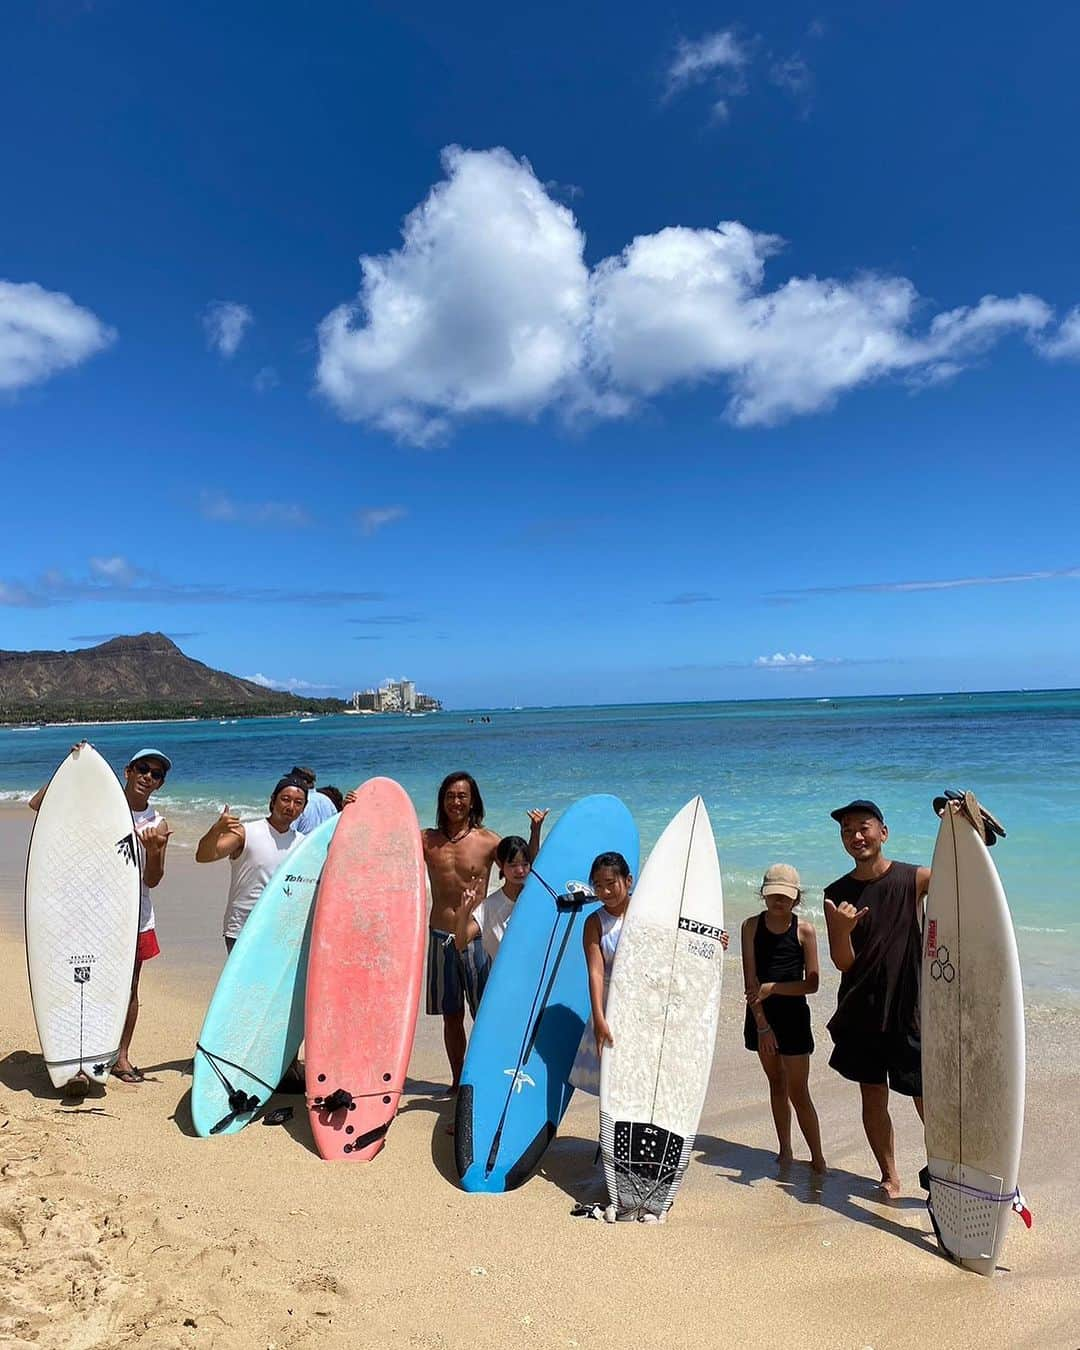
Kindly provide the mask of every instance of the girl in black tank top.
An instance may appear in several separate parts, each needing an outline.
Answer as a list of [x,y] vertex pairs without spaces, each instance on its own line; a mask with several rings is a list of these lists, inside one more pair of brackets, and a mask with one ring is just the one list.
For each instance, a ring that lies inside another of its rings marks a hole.
[[761,889],[766,911],[747,919],[742,926],[742,951],[747,1007],[744,1030],[745,1047],[757,1053],[769,1083],[771,1108],[779,1146],[778,1160],[782,1165],[792,1161],[791,1112],[793,1107],[811,1153],[811,1167],[820,1174],[826,1171],[817,1116],[808,1088],[809,1058],[814,1048],[807,995],[818,991],[819,975],[816,935],[813,924],[794,913],[801,897],[798,873],[793,867],[778,863],[767,870]]

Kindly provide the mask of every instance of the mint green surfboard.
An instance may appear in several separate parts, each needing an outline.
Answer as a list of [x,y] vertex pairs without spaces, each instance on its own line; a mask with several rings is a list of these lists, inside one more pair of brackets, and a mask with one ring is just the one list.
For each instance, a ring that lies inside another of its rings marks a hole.
[[323,822],[287,855],[266,886],[227,959],[209,1006],[195,1051],[191,1103],[193,1123],[199,1136],[239,1132],[268,1100],[298,1051],[303,1038],[305,987],[315,896],[326,855],[340,815]]

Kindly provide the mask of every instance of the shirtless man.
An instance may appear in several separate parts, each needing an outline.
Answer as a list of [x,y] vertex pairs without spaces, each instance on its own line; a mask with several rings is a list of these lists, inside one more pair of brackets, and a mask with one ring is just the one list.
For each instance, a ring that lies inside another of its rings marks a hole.
[[[483,826],[484,806],[478,786],[470,773],[450,773],[439,786],[435,828],[422,831],[423,845],[432,896],[426,981],[426,1013],[443,1017],[445,1046],[451,1070],[451,1092],[457,1091],[466,1052],[465,1002],[475,1018],[480,975],[487,959],[479,937],[459,953],[454,943],[455,918],[466,891],[486,892],[500,836]],[[530,857],[536,857],[546,810],[530,810]]]
[[889,1101],[889,1088],[911,1098],[921,1119],[922,1093],[919,987],[923,903],[929,887],[931,869],[887,859],[882,851],[889,832],[878,806],[862,798],[830,813],[839,826],[842,846],[855,861],[854,869],[825,888],[824,906],[831,958],[841,975],[836,1012],[827,1026],[834,1043],[830,1067],[860,1085],[864,1131],[881,1172],[880,1187],[891,1200],[901,1195]]

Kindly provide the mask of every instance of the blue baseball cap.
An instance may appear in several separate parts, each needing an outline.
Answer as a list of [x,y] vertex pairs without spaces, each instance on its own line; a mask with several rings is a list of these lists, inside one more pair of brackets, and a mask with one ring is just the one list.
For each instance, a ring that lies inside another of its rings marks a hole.
[[144,747],[134,754],[129,761],[130,765],[141,759],[148,759],[153,758],[161,761],[168,772],[172,767],[172,762],[170,758],[160,750],[150,747]]

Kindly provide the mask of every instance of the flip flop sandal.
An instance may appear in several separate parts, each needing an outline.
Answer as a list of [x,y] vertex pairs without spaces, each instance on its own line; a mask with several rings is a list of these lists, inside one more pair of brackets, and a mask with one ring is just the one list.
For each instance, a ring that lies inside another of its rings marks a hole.
[[290,1106],[284,1106],[275,1109],[266,1115],[263,1120],[263,1124],[270,1126],[283,1124],[293,1118],[293,1108]]
[[115,1077],[120,1081],[130,1085],[136,1085],[145,1082],[145,1079],[139,1071],[133,1067],[126,1069],[121,1069],[114,1066],[110,1069],[110,1076]]

